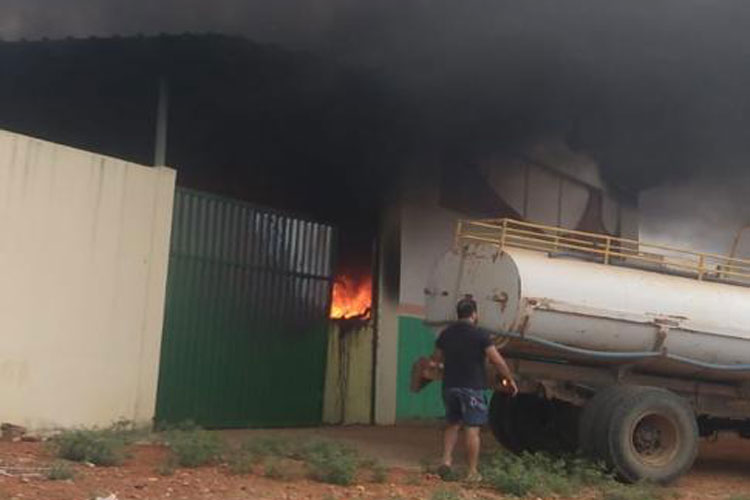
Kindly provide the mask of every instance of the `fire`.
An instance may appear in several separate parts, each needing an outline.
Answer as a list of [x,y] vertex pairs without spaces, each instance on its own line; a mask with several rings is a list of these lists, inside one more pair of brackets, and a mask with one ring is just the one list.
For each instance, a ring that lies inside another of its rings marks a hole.
[[330,317],[336,319],[342,319],[358,317],[365,318],[369,318],[370,316],[372,301],[372,280],[369,278],[359,280],[355,280],[347,276],[335,279],[332,295],[332,303]]

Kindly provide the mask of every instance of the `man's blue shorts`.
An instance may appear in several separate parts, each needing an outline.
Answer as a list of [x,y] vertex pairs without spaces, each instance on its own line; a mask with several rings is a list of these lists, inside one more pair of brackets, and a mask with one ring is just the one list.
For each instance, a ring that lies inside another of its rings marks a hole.
[[485,397],[484,391],[479,389],[459,388],[443,388],[443,396],[446,412],[446,419],[449,424],[463,423],[465,426],[474,427],[485,425],[488,420],[488,406]]

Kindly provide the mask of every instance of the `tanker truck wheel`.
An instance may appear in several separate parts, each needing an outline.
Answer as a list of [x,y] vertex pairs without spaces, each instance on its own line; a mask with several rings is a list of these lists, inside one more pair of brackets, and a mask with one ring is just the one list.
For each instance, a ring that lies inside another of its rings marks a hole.
[[594,432],[599,432],[600,451],[606,455],[606,460],[620,479],[629,482],[648,481],[660,483],[669,483],[689,470],[696,458],[698,447],[698,428],[695,414],[686,401],[668,390],[648,387],[639,387],[629,390],[624,396],[609,401],[610,410],[604,426]]
[[512,451],[512,447],[514,443],[510,440],[505,428],[508,417],[508,409],[511,398],[507,395],[500,392],[495,392],[490,400],[489,413],[489,425],[494,437],[499,444],[505,448]]
[[585,407],[579,422],[579,450],[591,459],[603,462],[611,468],[612,467],[609,450],[607,447],[606,436],[614,409],[618,407],[624,399],[643,388],[638,386],[620,385],[614,385],[599,391],[588,403]]
[[515,453],[526,451],[545,451],[555,453],[575,451],[578,415],[578,410],[571,405],[555,400],[549,400],[533,394],[520,394],[512,398],[497,391],[493,396],[490,406],[490,426],[495,437],[502,446]]
[[579,451],[584,455],[593,459],[597,458],[596,434],[594,431],[595,423],[599,421],[606,408],[611,407],[610,402],[613,398],[617,397],[621,390],[621,386],[611,386],[597,392],[588,402],[584,407],[579,422],[578,436],[579,444]]

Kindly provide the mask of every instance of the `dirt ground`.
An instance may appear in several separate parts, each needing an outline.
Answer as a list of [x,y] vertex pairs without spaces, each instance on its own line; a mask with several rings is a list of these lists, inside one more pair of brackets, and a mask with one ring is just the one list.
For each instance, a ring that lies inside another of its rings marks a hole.
[[[416,499],[430,500],[436,490],[462,488],[458,485],[442,483],[438,478],[423,472],[423,461],[438,459],[440,447],[440,428],[435,425],[402,425],[395,427],[347,427],[261,431],[228,431],[222,433],[230,443],[252,435],[277,434],[300,438],[321,437],[345,441],[356,447],[362,455],[378,459],[390,468],[388,477],[384,483],[375,483],[364,473],[353,486],[344,487],[321,484],[300,477],[284,480],[269,479],[259,474],[231,475],[226,466],[179,469],[171,476],[158,475],[157,469],[165,462],[166,450],[158,446],[142,445],[134,447],[133,455],[124,465],[112,468],[77,466],[74,480],[53,481],[31,475],[18,477],[18,471],[33,471],[33,467],[48,466],[52,460],[42,443],[0,443],[0,470],[12,471],[12,476],[0,474],[0,500],[88,500],[115,494],[118,499],[240,500],[251,499],[285,500]],[[672,489],[684,500],[726,500],[734,495],[750,495],[750,441],[727,436],[716,442],[703,442],[696,467]],[[466,500],[504,498],[490,490],[463,488],[461,492]],[[486,446],[496,446],[490,436],[485,436]]]

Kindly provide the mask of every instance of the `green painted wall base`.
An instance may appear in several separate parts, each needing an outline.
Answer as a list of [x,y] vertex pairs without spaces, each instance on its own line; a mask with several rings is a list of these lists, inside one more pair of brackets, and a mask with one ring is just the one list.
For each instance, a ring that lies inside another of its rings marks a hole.
[[397,401],[396,416],[397,420],[432,418],[438,418],[444,415],[441,393],[441,386],[439,382],[430,384],[418,393],[411,393],[410,388],[411,366],[420,356],[430,356],[434,351],[436,336],[432,330],[424,325],[422,319],[405,316],[400,316],[398,323],[398,359],[397,382]]

